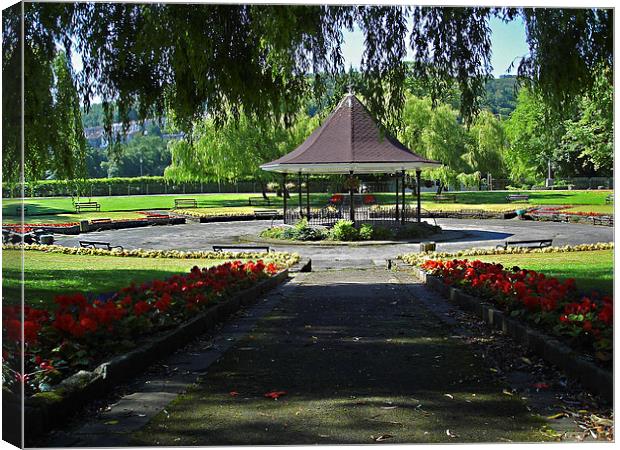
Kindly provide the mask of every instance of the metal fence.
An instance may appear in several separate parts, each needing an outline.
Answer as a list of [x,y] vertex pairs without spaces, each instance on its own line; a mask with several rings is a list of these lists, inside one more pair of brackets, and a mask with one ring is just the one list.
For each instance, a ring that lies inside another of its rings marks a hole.
[[[339,206],[328,206],[320,208],[304,208],[295,207],[287,210],[284,216],[284,223],[289,224],[294,224],[305,217],[310,225],[333,226],[338,220],[350,220],[350,211],[349,206],[344,204]],[[403,217],[405,222],[414,222],[417,218],[417,207],[406,206],[405,211],[399,204],[398,213],[398,219],[396,212],[396,205],[382,205],[378,209],[375,204],[372,206],[365,205],[361,206],[356,206],[354,210],[355,223],[369,223],[378,225],[383,223],[388,224],[394,224],[401,221]],[[420,209],[420,216],[424,218],[430,218],[434,221],[435,217],[432,213],[424,209]]]

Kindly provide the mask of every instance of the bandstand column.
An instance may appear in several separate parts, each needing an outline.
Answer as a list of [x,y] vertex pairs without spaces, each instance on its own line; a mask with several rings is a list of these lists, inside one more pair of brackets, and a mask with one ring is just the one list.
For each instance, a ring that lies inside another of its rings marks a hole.
[[301,170],[298,174],[298,199],[299,211],[300,219],[303,215],[303,211],[302,190],[302,175]]
[[420,223],[421,221],[421,172],[418,168],[418,170],[416,170],[416,179],[417,199],[417,222]]
[[351,169],[350,174],[350,219],[354,224],[355,222],[355,217],[354,200],[353,179],[353,175],[354,173]]
[[402,192],[402,206],[401,223],[405,223],[406,218],[406,214],[405,201],[406,201],[405,194],[405,171],[403,168],[402,173],[402,184],[401,188]]
[[283,205],[283,222],[287,224],[287,206],[286,185],[286,173],[282,173],[282,185]]
[[396,202],[395,211],[395,219],[397,223],[399,220],[399,202],[400,204],[399,195],[399,177],[397,172],[395,172],[395,179],[396,199],[395,204]]
[[306,177],[306,207],[307,217],[310,218],[310,197],[309,178],[309,174],[307,174]]

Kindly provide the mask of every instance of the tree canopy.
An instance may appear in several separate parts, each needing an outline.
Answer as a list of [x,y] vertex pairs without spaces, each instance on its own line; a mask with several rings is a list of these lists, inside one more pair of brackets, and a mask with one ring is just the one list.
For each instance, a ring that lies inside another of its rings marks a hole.
[[[431,85],[431,99],[436,102],[447,85],[457,83],[460,93],[459,109],[464,122],[472,123],[479,110],[486,80],[491,73],[490,18],[525,21],[530,54],[519,63],[518,71],[552,108],[562,108],[594,85],[594,68],[601,63],[611,64],[613,53],[613,9],[537,9],[311,5],[242,5],[24,2],[25,122],[28,173],[35,177],[49,161],[52,167],[66,167],[63,176],[73,176],[74,164],[67,145],[49,151],[59,138],[51,109],[55,101],[52,63],[59,51],[80,58],[83,69],[73,77],[86,110],[92,97],[98,96],[103,102],[106,129],[110,132],[113,116],[110,105],[115,104],[122,120],[126,122],[133,107],[141,118],[167,113],[188,134],[193,124],[207,115],[218,128],[243,114],[254,120],[290,124],[309,94],[318,100],[325,94],[327,77],[343,75],[342,32],[358,26],[364,34],[364,51],[360,69],[367,106],[378,119],[393,130],[403,127],[401,113],[405,98],[404,82],[407,71],[404,62],[408,47],[414,51],[414,74]],[[3,75],[15,69],[19,57],[21,5],[3,16]],[[19,155],[19,116],[5,111],[5,155]],[[9,158],[3,159],[5,177],[15,179],[19,172]],[[411,39],[407,41],[407,19],[411,15],[413,24]]]

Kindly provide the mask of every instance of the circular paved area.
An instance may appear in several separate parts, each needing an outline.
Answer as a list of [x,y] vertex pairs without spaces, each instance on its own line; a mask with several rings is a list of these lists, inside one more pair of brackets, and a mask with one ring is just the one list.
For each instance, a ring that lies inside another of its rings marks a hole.
[[[120,245],[127,249],[141,248],[145,249],[210,250],[214,244],[231,244],[238,243],[239,236],[258,233],[272,224],[270,220],[253,221],[208,223],[203,224],[192,222],[184,225],[160,226],[95,232],[79,236],[56,235],[56,242],[61,245],[70,246],[77,246],[79,240],[96,240],[109,242],[113,245]],[[452,251],[474,247],[485,247],[494,246],[504,240],[553,239],[553,245],[560,245],[603,242],[613,242],[613,228],[591,225],[513,220],[493,220],[437,219],[437,223],[445,230],[460,231],[460,237],[446,242],[438,242],[437,249],[441,251]],[[401,243],[388,245],[346,246],[286,245],[269,245],[276,250],[294,252],[313,259],[313,268],[371,267],[385,264],[385,260],[393,258],[403,253],[417,252],[420,247],[417,243]]]

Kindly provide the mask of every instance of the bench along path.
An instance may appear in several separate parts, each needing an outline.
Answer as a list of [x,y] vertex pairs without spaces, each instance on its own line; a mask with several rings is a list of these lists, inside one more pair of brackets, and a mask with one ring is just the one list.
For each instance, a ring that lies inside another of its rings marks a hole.
[[[305,273],[293,281],[297,288],[289,291],[275,308],[258,322],[257,327],[212,364],[199,384],[175,400],[140,430],[132,434],[129,445],[200,445],[356,443],[391,442],[537,441],[545,438],[539,431],[543,423],[532,416],[518,397],[505,395],[487,367],[463,342],[450,335],[455,332],[415,299],[410,288],[415,282],[407,276],[378,269],[350,270]],[[278,399],[265,398],[266,392],[287,392]]]

